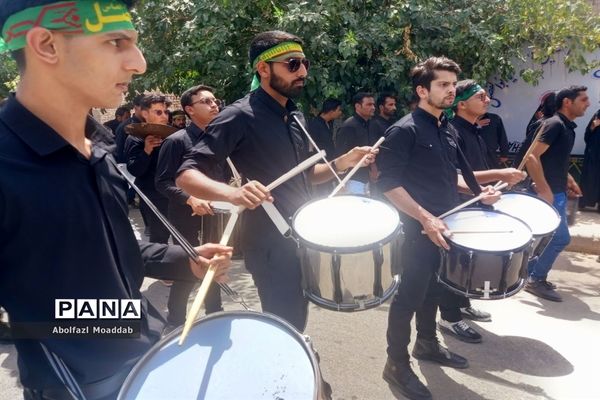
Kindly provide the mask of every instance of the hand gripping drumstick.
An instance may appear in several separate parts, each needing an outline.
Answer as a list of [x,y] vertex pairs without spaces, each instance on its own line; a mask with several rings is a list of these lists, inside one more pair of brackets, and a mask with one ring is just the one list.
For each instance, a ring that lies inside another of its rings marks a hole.
[[[187,316],[179,342],[179,346],[183,344],[194,322],[198,315],[216,271],[216,265],[210,264],[207,272],[204,278],[190,310]],[[322,150],[312,156],[278,178],[266,187],[269,191],[274,189],[300,173],[314,165],[326,153]],[[237,221],[239,215],[246,207],[239,206],[236,213],[232,213],[219,243],[223,245],[227,244],[230,236]]]
[[[352,169],[336,187],[328,197],[329,198],[333,197],[336,194],[342,189],[359,168],[361,168],[366,159],[370,155],[367,152],[362,158]],[[377,149],[382,143],[385,139],[385,137],[382,137],[372,146],[371,150]]]
[[[312,137],[299,120],[296,115],[292,114],[292,117],[297,124],[301,129],[317,152],[320,152],[321,150],[316,143]],[[333,174],[337,181],[341,183],[341,180],[339,176],[333,168],[330,163],[327,159],[326,156],[327,154],[325,153],[322,158],[325,163]]]

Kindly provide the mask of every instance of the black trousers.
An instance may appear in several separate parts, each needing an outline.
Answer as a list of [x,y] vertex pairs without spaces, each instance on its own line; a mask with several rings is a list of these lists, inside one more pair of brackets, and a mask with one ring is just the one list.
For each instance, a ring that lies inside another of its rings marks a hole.
[[[215,238],[216,233],[213,227],[215,218],[210,216],[191,216],[174,215],[170,213],[169,218],[173,224],[180,232],[194,247],[200,245],[199,236],[199,232],[204,222],[204,242],[218,242],[220,238]],[[168,300],[167,307],[168,312],[167,321],[170,325],[179,326],[185,322],[187,306],[190,294],[196,284],[197,283],[185,281],[174,281],[171,287]],[[214,283],[209,288],[205,299],[204,306],[207,314],[217,312],[223,310],[222,305],[220,289],[218,285]]]
[[[140,206],[140,212],[145,216],[145,220],[150,232],[149,242],[167,244],[170,236],[169,231],[144,201],[141,199]],[[164,216],[167,216],[168,206],[168,200],[164,197],[154,196],[152,197],[147,195],[149,199]]]
[[452,323],[459,322],[462,318],[460,308],[466,308],[471,306],[469,298],[456,294],[445,288],[444,289],[441,296],[439,306],[441,317],[442,319]]
[[265,248],[244,248],[244,256],[246,269],[251,273],[260,298],[263,311],[277,315],[293,325],[299,332],[303,332],[306,326],[308,307],[308,303],[303,293],[302,286],[302,277],[299,257],[297,255],[297,245],[293,240],[284,238],[278,234],[265,241]]
[[435,273],[439,267],[440,255],[438,247],[425,235],[421,234],[421,225],[416,223],[404,223],[405,239],[400,253],[401,265],[401,281],[397,292],[393,299],[388,316],[387,343],[387,355],[396,362],[407,362],[409,358],[407,346],[410,342],[411,328],[411,320],[416,313],[416,321],[417,337],[424,339],[436,339],[436,317],[441,288],[440,284],[436,280]]

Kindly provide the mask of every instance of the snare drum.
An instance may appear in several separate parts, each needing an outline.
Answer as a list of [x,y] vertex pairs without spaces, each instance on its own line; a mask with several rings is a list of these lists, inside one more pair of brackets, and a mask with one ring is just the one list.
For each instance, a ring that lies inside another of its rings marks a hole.
[[155,344],[134,367],[125,381],[118,396],[119,400],[132,399],[144,400],[152,399],[319,399],[321,395],[321,377],[318,364],[309,342],[290,325],[277,316],[249,311],[214,313],[196,322],[182,346],[177,345],[183,328],[177,329]]
[[300,252],[304,293],[311,301],[319,306],[336,311],[357,311],[376,307],[388,299],[396,290],[400,279],[393,271],[392,254],[396,255],[401,224],[397,211],[386,203],[365,197],[345,195],[312,201],[300,208],[293,217],[292,225],[294,234],[301,244]]
[[531,258],[539,256],[543,251],[552,238],[554,233],[560,224],[560,216],[556,209],[544,200],[531,194],[523,193],[506,193],[501,196],[500,200],[494,203],[494,208],[519,219],[525,222],[531,229],[533,236],[533,242],[532,249],[530,253]]
[[501,212],[476,209],[464,209],[448,216],[443,219],[451,231],[455,231],[447,240],[450,246],[450,250],[441,249],[442,256],[438,273],[438,281],[452,291],[469,298],[486,299],[502,299],[516,294],[525,284],[532,233],[528,226],[522,221]]

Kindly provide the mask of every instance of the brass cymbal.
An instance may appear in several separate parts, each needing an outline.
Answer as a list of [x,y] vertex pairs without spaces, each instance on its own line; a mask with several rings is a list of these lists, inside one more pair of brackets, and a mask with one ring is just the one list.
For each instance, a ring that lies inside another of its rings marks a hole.
[[179,128],[174,127],[167,125],[148,123],[133,123],[125,126],[125,132],[130,135],[135,136],[140,138],[144,138],[149,135],[159,136],[164,139],[173,133],[179,130]]

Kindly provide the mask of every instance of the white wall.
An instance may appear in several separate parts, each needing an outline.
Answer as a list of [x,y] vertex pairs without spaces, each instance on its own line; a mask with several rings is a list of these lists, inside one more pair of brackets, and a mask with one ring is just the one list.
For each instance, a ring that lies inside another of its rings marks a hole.
[[[577,119],[576,140],[572,154],[577,155],[583,154],[585,146],[583,138],[585,127],[591,118],[594,112],[600,108],[600,68],[583,75],[578,72],[568,73],[563,62],[564,52],[559,52],[551,59],[541,64],[544,72],[543,77],[537,86],[533,86],[524,82],[519,76],[506,80],[495,78],[490,79],[486,85],[492,99],[490,112],[497,113],[503,118],[508,138],[511,143],[511,152],[516,150],[516,146],[523,140],[527,124],[540,102],[543,95],[549,91],[555,91],[571,85],[582,85],[587,86],[591,104],[587,111],[585,116]],[[516,72],[525,67],[532,67],[533,62],[516,66]],[[590,59],[600,59],[600,50],[590,55]]]

